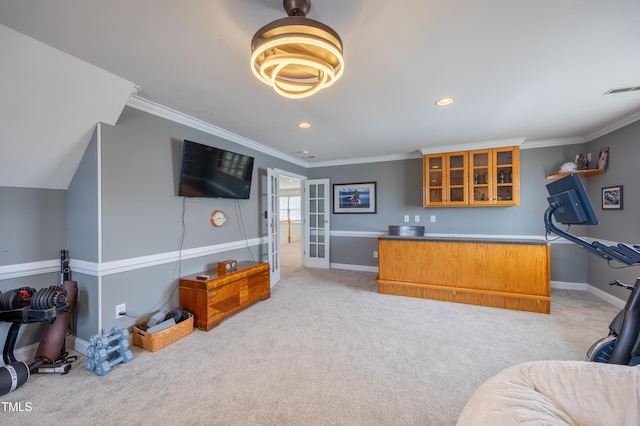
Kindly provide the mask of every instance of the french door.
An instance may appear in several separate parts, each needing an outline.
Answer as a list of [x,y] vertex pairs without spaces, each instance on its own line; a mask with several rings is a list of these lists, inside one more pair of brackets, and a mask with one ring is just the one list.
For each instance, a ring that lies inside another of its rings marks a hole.
[[273,287],[280,279],[280,231],[279,208],[279,176],[276,170],[268,168],[267,171],[268,189],[267,194],[267,229],[268,251],[268,262],[270,266],[270,286]]
[[316,180],[305,180],[305,188],[304,197],[305,203],[304,240],[305,244],[304,255],[304,265],[309,267],[330,268],[330,192],[329,179],[318,179]]

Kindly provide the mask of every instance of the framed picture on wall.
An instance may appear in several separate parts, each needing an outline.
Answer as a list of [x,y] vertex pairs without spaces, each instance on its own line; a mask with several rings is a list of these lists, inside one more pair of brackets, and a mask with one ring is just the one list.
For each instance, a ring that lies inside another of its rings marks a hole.
[[602,209],[619,209],[619,210],[623,209],[623,188],[622,184],[617,186],[607,187],[602,188]]
[[597,162],[597,168],[600,169],[607,169],[609,160],[609,147],[601,148]]
[[377,200],[376,197],[376,182],[368,182],[366,183],[359,183],[337,184],[333,184],[333,214],[358,213],[376,213]]

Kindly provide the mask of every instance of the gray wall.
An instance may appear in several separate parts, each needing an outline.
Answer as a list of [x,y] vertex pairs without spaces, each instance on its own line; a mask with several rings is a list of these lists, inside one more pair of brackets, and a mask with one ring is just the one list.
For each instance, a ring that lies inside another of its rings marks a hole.
[[[68,233],[67,237],[69,253],[73,263],[77,260],[98,263],[99,238],[99,180],[98,167],[99,163],[98,146],[98,133],[97,126],[69,186],[67,200]],[[84,273],[80,273],[72,269],[72,279],[78,282],[78,291],[75,312],[75,320],[72,325],[75,335],[86,339],[97,332],[98,328],[99,288],[99,280],[97,276]]]
[[67,237],[69,253],[72,259],[94,262],[99,262],[98,254],[99,244],[98,238],[99,228],[99,203],[98,160],[98,136],[96,128],[80,163],[73,177],[68,189],[67,205],[68,219],[68,233]]
[[[280,168],[297,174],[306,175],[306,170],[301,167],[185,126],[126,107],[116,126],[102,125],[102,176],[103,262],[179,250],[181,244],[183,202],[184,200],[186,232],[181,248],[185,249],[241,240],[244,234],[250,239],[267,234],[262,216],[254,213],[266,210],[266,168]],[[253,183],[249,200],[185,198],[177,196],[181,147],[184,139],[232,150],[255,157]],[[221,209],[227,214],[228,222],[221,228],[213,228],[208,220],[213,209]]]
[[[600,224],[590,227],[588,235],[593,238],[608,241],[612,243],[622,242],[630,244],[640,244],[640,225],[638,220],[640,216],[640,190],[638,186],[638,163],[640,159],[640,121],[639,121],[595,140],[589,143],[589,150],[595,159],[602,148],[609,147],[609,164],[606,174],[599,175],[588,178],[588,188],[589,196],[595,208]],[[640,274],[640,270],[637,266],[620,269],[609,267],[606,261],[590,254],[588,268],[588,280],[589,284],[626,300],[629,294],[626,290],[616,287],[610,287],[607,282],[616,279],[632,284]],[[601,210],[601,199],[602,187],[623,185],[623,210]],[[621,266],[617,264],[612,266]]]
[[[60,258],[60,250],[66,249],[67,221],[67,211],[66,206],[67,192],[63,190],[0,187],[0,266],[9,266],[37,262],[49,261]],[[54,267],[54,271],[43,273],[37,269],[25,272],[27,276],[16,276],[0,280],[0,292],[23,287],[31,287],[37,290],[54,285],[60,285],[59,267]],[[28,324],[21,326],[16,345],[16,349],[39,342],[42,324]],[[4,342],[10,323],[0,323],[0,342]]]
[[67,217],[66,202],[67,192],[63,190],[0,187],[0,266],[41,261],[59,257],[60,249],[66,249]]
[[[266,223],[262,213],[266,210],[267,168],[277,168],[304,176],[307,172],[304,168],[206,133],[127,107],[115,126],[102,125],[101,163],[102,226],[102,264],[144,257],[260,238],[267,234]],[[178,279],[182,276],[214,268],[217,261],[232,258],[239,260],[267,260],[265,244],[200,257],[108,274],[101,277],[102,291],[103,329],[107,330],[114,326],[129,326],[162,308],[167,310],[179,304]],[[255,157],[253,183],[249,200],[186,198],[177,196],[181,150],[184,139],[232,150]],[[223,227],[215,228],[209,222],[210,213],[216,209],[224,210],[228,219]],[[115,320],[115,305],[126,302],[128,314],[134,318]]]
[[[61,249],[68,248],[73,259],[97,266],[129,261],[136,258],[258,238],[267,235],[263,213],[266,209],[266,167],[274,167],[312,178],[331,178],[331,184],[374,181],[378,184],[378,213],[374,215],[331,215],[332,231],[382,232],[391,224],[402,224],[402,215],[419,215],[428,232],[445,233],[540,235],[544,233],[542,218],[546,205],[545,174],[553,172],[580,152],[591,152],[595,157],[601,147],[610,147],[610,164],[606,174],[584,179],[601,221],[600,227],[572,227],[572,232],[613,241],[640,242],[640,231],[635,220],[640,204],[633,173],[640,153],[636,141],[640,134],[640,123],[635,123],[587,144],[521,150],[521,205],[517,207],[482,208],[422,208],[422,167],[420,159],[307,169],[190,128],[127,107],[116,126],[102,125],[101,146],[94,135],[68,191],[0,187],[0,267],[56,260]],[[102,274],[87,270],[73,271],[80,288],[76,329],[77,336],[85,340],[98,331],[101,309],[103,330],[115,325],[128,327],[139,319],[114,320],[114,304],[126,303],[131,316],[142,316],[165,305],[178,304],[177,277],[211,268],[222,258],[264,259],[264,244],[201,257]],[[249,201],[185,199],[176,196],[179,156],[183,138],[256,156],[256,166],[251,196]],[[601,260],[574,245],[555,242],[552,246],[552,280],[588,283],[625,299],[628,293],[605,285],[613,277],[633,282],[638,268],[611,269]],[[377,247],[377,238],[332,237],[331,261],[335,264],[369,267],[378,265],[372,254]],[[59,283],[58,272],[0,279],[0,291],[25,286],[42,287]],[[599,209],[601,187],[610,185],[624,185],[624,209],[620,211],[603,211]],[[208,221],[212,209],[223,209],[230,220],[223,228],[213,228]],[[18,348],[37,341],[39,325],[29,325],[19,338]],[[428,221],[432,213],[438,219],[434,224]],[[185,233],[182,241],[183,201]],[[98,231],[102,229],[102,247],[99,242]]]
[[[478,234],[491,235],[518,235],[541,236],[545,233],[543,215],[547,207],[546,174],[557,171],[562,163],[573,160],[577,154],[587,149],[586,143],[573,145],[521,150],[521,206],[507,207],[464,207],[422,208],[422,159],[417,159],[328,167],[309,168],[310,179],[330,178],[333,185],[354,182],[377,182],[377,214],[331,214],[331,231],[367,231],[376,232],[385,231],[389,225],[403,225],[403,216],[409,214],[411,225],[423,225],[428,233]],[[559,242],[552,245],[551,254],[551,277],[553,281],[580,283],[586,282],[586,256],[572,245]],[[338,236],[331,239],[331,263],[377,267],[377,260],[373,256],[373,251],[377,250],[377,241],[373,238],[349,237]],[[587,231],[582,227],[574,227],[574,231],[584,235]],[[430,222],[430,215],[436,215],[436,223]],[[414,222],[414,215],[420,215],[420,222]]]

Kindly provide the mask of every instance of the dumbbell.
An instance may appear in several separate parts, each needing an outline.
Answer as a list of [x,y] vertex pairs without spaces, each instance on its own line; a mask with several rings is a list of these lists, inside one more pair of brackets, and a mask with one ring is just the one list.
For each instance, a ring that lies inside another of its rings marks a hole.
[[85,365],[87,370],[90,371],[95,371],[96,367],[96,361],[92,358],[87,358],[86,364]]
[[102,376],[108,374],[111,369],[115,366],[121,363],[129,363],[133,358],[132,352],[129,350],[127,350],[117,358],[111,361],[105,361],[97,363],[95,370],[97,375]]
[[[86,355],[88,359],[93,359],[96,357],[96,353],[100,350],[93,345],[91,345],[87,348]],[[127,344],[128,346],[128,342],[127,340]]]
[[105,335],[96,334],[96,335],[90,337],[89,341],[90,345],[96,346],[97,340],[101,339],[105,337],[110,337],[120,333],[121,329],[117,327],[114,326],[110,331],[110,333],[105,336]]
[[3,294],[0,293],[0,310],[12,310],[21,308],[29,305],[32,295],[37,291],[33,288],[29,287],[23,287],[11,290]]
[[95,345],[91,344],[87,349],[86,355],[88,359],[93,359],[94,355],[96,351]]
[[116,345],[110,347],[107,349],[102,348],[95,351],[93,358],[97,361],[104,361],[108,359],[110,355],[120,352],[121,353],[125,352],[129,346],[127,339],[119,341]]
[[89,371],[95,371],[98,363],[92,358],[88,358],[85,364],[86,369]]
[[61,305],[67,301],[67,291],[63,288],[59,286],[49,286],[51,287],[41,289],[34,293],[30,298],[31,309],[42,310],[49,309],[55,306]]
[[96,339],[95,345],[97,349],[105,348],[109,347],[113,342],[120,340],[125,340],[129,333],[127,329],[118,329],[118,332],[113,334],[109,336],[104,336],[100,338]]

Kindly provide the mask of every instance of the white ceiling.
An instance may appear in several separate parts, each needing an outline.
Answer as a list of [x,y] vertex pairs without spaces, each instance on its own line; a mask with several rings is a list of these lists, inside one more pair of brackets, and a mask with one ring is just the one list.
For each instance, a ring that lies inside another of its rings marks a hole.
[[[590,140],[618,120],[640,117],[640,91],[604,96],[609,89],[640,85],[640,2],[636,0],[402,0],[313,0],[309,16],[334,28],[343,39],[346,65],[343,77],[332,87],[304,100],[283,99],[251,74],[249,62],[251,37],[262,25],[285,16],[281,0],[111,0],[106,2],[74,0],[0,0],[0,23],[141,87],[139,96],[295,158],[310,166],[356,159],[414,154],[419,150],[523,138],[528,143],[558,139],[576,141]],[[454,105],[439,109],[433,103],[442,96],[456,97]],[[4,130],[0,130],[2,151],[12,149]],[[298,129],[300,120],[312,123],[311,130]],[[41,90],[34,94],[35,100],[52,95]]]

